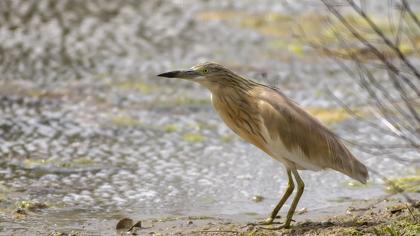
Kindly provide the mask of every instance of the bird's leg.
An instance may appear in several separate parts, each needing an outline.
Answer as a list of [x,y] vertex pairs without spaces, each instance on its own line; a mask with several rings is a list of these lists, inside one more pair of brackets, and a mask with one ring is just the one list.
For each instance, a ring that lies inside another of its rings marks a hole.
[[291,206],[288,212],[286,220],[284,224],[278,227],[272,228],[264,228],[266,229],[275,230],[285,228],[289,228],[296,208],[302,194],[304,190],[304,183],[300,176],[299,175],[296,169],[295,168],[292,172],[296,180],[298,189],[295,197],[292,202]]
[[304,190],[304,186],[305,186],[303,181],[299,175],[296,169],[292,170],[292,171],[297,183],[297,187],[298,189],[295,197],[288,212],[285,224],[285,228],[289,228],[294,214],[298,203],[302,195]]
[[288,185],[286,190],[279,202],[273,210],[269,218],[259,224],[266,225],[272,224],[277,215],[279,211],[286,201],[290,196],[294,189],[294,184],[291,171],[290,169],[287,169],[288,181]]

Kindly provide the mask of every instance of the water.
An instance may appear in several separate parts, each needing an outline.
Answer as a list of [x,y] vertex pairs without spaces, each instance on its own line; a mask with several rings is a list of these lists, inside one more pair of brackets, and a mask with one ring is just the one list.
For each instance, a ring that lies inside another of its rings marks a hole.
[[[324,91],[327,84],[341,98],[356,106],[364,105],[364,96],[358,87],[326,59],[315,56],[298,56],[289,51],[271,46],[277,38],[248,27],[241,27],[241,18],[208,20],[202,14],[217,10],[234,11],[256,14],[269,11],[284,13],[291,9],[266,0],[255,8],[250,1],[216,3],[204,1],[158,1],[103,3],[99,9],[84,0],[70,8],[67,1],[60,1],[53,9],[68,9],[55,16],[47,1],[41,1],[35,14],[30,16],[31,1],[7,5],[18,13],[3,18],[4,25],[0,25],[0,44],[4,56],[1,67],[3,78],[0,89],[0,187],[3,191],[0,196],[1,216],[6,232],[27,232],[28,227],[35,227],[36,232],[47,232],[57,228],[66,230],[88,228],[93,224],[105,232],[114,226],[104,225],[102,220],[115,220],[124,215],[142,219],[172,215],[234,216],[243,214],[265,216],[278,200],[287,183],[283,167],[260,151],[236,137],[223,123],[213,110],[209,101],[209,93],[197,85],[182,81],[159,78],[154,75],[168,70],[185,68],[206,60],[218,61],[251,78],[280,86],[284,92],[305,107],[332,108],[338,107]],[[327,212],[343,203],[343,199],[361,200],[384,195],[379,176],[371,175],[372,182],[367,187],[357,188],[349,186],[349,178],[333,171],[301,173],[307,187],[299,205],[313,211]],[[352,118],[330,124],[330,128],[346,139],[398,143]],[[396,176],[407,169],[405,164],[383,156],[376,157],[353,148],[355,154],[368,166],[385,175]],[[16,202],[27,200],[46,203],[50,207],[34,213],[19,222],[12,215]],[[401,154],[402,158],[416,158],[417,153],[413,151]],[[251,200],[256,194],[265,198],[258,203]]]

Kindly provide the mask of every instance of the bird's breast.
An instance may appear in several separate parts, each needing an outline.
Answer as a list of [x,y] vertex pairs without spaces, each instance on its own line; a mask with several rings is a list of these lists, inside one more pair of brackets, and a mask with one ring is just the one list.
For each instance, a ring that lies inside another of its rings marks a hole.
[[229,128],[246,141],[253,144],[271,156],[272,154],[267,147],[267,141],[261,132],[262,132],[261,126],[262,122],[259,118],[259,116],[256,109],[251,106],[244,101],[244,98],[241,98],[242,104],[239,99],[237,99],[233,96],[216,96],[212,94],[211,98],[213,106],[219,115]]

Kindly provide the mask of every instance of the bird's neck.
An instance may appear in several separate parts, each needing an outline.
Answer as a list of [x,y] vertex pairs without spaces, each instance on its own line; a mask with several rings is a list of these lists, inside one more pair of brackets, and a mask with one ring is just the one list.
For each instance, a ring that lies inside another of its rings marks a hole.
[[252,87],[241,88],[230,86],[217,85],[215,86],[211,86],[209,89],[212,95],[212,97],[228,98],[233,102],[248,97],[252,92]]
[[234,75],[225,75],[220,77],[216,77],[204,80],[199,82],[200,84],[209,89],[212,94],[221,96],[225,95],[229,95],[233,96],[236,95],[240,96],[248,93],[255,88],[259,84],[251,80],[246,79],[237,75],[233,74]]

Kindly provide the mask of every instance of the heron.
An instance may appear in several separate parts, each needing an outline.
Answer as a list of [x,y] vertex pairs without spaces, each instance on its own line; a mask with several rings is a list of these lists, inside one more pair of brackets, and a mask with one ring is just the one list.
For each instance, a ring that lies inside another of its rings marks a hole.
[[342,173],[366,185],[369,176],[366,166],[355,157],[337,136],[319,121],[301,108],[292,100],[283,94],[278,88],[266,85],[246,78],[219,64],[212,62],[206,62],[184,70],[177,70],[159,74],[160,77],[177,78],[199,83],[210,91],[212,105],[222,119],[231,130],[246,141],[254,145],[275,160],[279,161],[285,166],[288,179],[288,184],[284,193],[268,218],[260,223],[264,225],[272,224],[279,211],[294,191],[296,182],[297,191],[288,211],[285,222],[276,228],[290,228],[293,216],[304,189],[304,182],[297,171],[306,170],[316,171],[331,169]]

